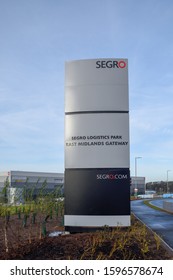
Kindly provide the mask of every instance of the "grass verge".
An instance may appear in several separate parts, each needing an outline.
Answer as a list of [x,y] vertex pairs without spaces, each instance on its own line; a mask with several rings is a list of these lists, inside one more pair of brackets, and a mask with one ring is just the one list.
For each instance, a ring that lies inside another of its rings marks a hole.
[[147,206],[153,209],[167,213],[172,214],[173,216],[173,213],[166,210],[162,208],[156,206],[150,203],[152,200],[144,200],[143,203]]

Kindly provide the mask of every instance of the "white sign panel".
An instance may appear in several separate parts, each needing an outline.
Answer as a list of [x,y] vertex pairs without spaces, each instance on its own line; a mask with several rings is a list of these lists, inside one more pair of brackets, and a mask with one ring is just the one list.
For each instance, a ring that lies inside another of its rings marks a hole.
[[129,104],[128,103],[128,63],[127,59],[94,59],[90,60],[85,60],[66,62],[65,81],[65,112],[88,111],[113,110],[116,111],[128,111]]
[[65,126],[65,133],[66,137],[65,142],[65,164],[66,168],[116,168],[114,167],[123,168],[129,168],[129,121],[127,113],[115,113],[117,114],[110,113],[106,114],[102,113],[95,114],[82,114],[66,115]]

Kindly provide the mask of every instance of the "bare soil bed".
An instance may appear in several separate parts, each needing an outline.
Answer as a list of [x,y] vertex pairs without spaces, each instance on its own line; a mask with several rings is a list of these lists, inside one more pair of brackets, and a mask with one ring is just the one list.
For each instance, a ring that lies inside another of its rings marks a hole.
[[22,219],[18,219],[17,215],[13,215],[5,226],[5,218],[0,216],[0,259],[3,259],[42,260],[75,260],[80,259],[89,260],[104,259],[108,260],[110,259],[121,260],[125,259],[129,260],[134,259],[153,259],[164,260],[173,259],[173,258],[164,248],[157,237],[133,217],[132,220],[132,226],[128,228],[117,228],[111,231],[109,228],[105,227],[100,231],[92,233],[80,233],[65,235],[54,237],[49,237],[50,232],[65,230],[61,225],[61,217],[51,219],[47,217],[46,224],[46,234],[43,230],[42,216],[37,220],[35,224],[32,223],[31,218],[28,219],[26,227],[23,227]]

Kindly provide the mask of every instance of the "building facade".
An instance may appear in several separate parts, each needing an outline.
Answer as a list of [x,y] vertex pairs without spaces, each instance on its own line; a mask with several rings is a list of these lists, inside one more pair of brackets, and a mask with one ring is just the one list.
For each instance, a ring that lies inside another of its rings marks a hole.
[[57,190],[61,196],[63,190],[64,182],[64,174],[62,173],[55,173],[39,172],[17,171],[8,171],[6,172],[0,172],[0,187],[1,197],[3,196],[2,191],[4,189],[5,183],[6,181],[6,185],[8,190],[8,202],[13,203],[14,203],[14,200],[20,197],[20,199],[18,199],[18,202],[23,202],[24,198],[22,194],[24,190],[28,192],[32,190],[32,195],[34,199],[38,194],[39,196],[40,191],[43,190],[45,194]]
[[135,177],[132,176],[131,178],[131,182],[130,193],[132,196],[137,195],[145,194],[145,188],[146,190],[145,181],[145,177],[137,177],[133,176]]

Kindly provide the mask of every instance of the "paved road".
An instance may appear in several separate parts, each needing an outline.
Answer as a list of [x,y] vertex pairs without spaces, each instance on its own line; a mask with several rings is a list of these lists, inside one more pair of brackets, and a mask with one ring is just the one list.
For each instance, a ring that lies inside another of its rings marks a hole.
[[168,199],[170,198],[166,199],[168,198],[164,199],[156,199],[150,202],[152,204],[160,208],[163,208],[163,200],[166,201],[168,201],[169,203],[169,201],[172,202],[173,202],[173,199],[172,198]]
[[155,210],[145,205],[142,200],[137,200],[135,201],[131,201],[131,211],[143,222],[155,232],[173,249],[173,215],[166,213],[161,211]]

